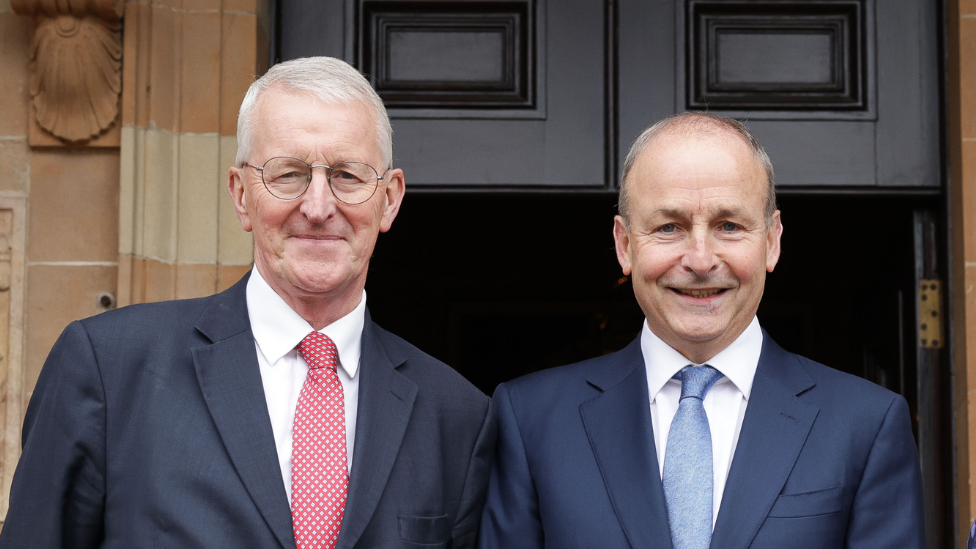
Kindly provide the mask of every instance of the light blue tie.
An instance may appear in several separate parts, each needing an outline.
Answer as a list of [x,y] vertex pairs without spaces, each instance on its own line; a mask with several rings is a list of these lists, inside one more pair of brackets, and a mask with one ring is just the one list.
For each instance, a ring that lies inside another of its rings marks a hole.
[[674,549],[705,549],[709,548],[712,531],[713,483],[713,461],[711,439],[708,420],[704,410],[702,400],[709,389],[722,377],[721,373],[708,365],[698,367],[686,365],[675,377],[682,381],[680,402],[669,431],[664,464],[663,482],[672,539]]

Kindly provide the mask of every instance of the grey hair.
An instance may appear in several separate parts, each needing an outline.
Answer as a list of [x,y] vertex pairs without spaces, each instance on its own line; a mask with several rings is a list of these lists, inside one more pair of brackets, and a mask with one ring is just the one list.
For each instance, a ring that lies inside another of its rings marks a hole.
[[236,159],[237,165],[242,166],[248,159],[253,145],[255,129],[254,110],[261,96],[270,89],[308,93],[328,105],[362,103],[375,113],[378,144],[382,152],[385,169],[392,169],[392,127],[383,102],[367,80],[360,72],[342,60],[329,57],[309,57],[296,59],[276,64],[251,84],[244,97],[239,112],[237,128],[238,149]]
[[695,132],[710,133],[727,132],[742,139],[750,148],[755,158],[763,167],[766,173],[767,193],[764,208],[765,223],[768,230],[777,207],[774,173],[772,164],[763,147],[743,124],[733,119],[709,113],[699,112],[683,112],[661,120],[644,130],[633,143],[625,160],[620,183],[618,201],[618,213],[629,227],[630,202],[627,183],[628,177],[640,155],[656,137],[666,133],[679,131],[691,133]]

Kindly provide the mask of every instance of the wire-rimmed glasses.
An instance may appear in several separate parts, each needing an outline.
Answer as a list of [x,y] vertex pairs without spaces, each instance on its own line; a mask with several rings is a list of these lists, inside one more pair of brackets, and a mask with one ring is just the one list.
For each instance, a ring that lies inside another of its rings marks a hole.
[[247,163],[242,164],[260,171],[265,188],[275,197],[285,200],[292,200],[301,197],[307,190],[311,181],[313,168],[325,168],[328,182],[333,195],[340,201],[346,204],[353,205],[364,203],[371,198],[383,177],[370,165],[362,162],[348,161],[338,162],[334,166],[322,165],[310,165],[302,159],[290,157],[272,157],[261,168]]

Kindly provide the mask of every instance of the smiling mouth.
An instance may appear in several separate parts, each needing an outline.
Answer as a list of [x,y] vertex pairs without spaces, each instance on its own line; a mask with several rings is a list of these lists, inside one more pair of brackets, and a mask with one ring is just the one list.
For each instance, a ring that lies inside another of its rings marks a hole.
[[696,298],[707,298],[724,292],[728,289],[720,288],[722,289],[704,289],[700,290],[692,289],[687,289],[671,288],[674,292],[684,295]]
[[294,235],[295,239],[296,238],[307,240],[330,241],[336,240],[340,240],[341,238],[337,236],[333,235]]

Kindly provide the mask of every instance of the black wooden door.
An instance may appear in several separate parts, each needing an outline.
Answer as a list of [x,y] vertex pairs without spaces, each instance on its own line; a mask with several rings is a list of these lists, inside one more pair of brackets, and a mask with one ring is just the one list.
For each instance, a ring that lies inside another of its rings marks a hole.
[[514,376],[620,349],[639,331],[643,316],[615,260],[611,232],[619,170],[631,141],[648,125],[675,112],[703,109],[743,120],[768,149],[775,167],[784,222],[783,257],[768,282],[758,318],[783,347],[876,382],[906,396],[915,416],[924,476],[929,547],[952,547],[950,395],[946,352],[921,348],[918,332],[920,281],[945,272],[944,201],[940,119],[938,2],[918,0],[278,0],[273,55],[280,59],[322,54],[344,58],[368,74],[388,106],[394,128],[394,163],[405,170],[408,194],[393,231],[380,237],[368,284],[371,311],[378,322],[455,367],[485,391]]
[[396,134],[396,163],[407,171],[412,188],[486,189],[613,189],[615,169],[638,131],[664,116],[685,110],[707,110],[746,120],[774,158],[780,186],[938,188],[940,183],[936,3],[924,0],[474,0],[299,0],[280,2],[278,54],[283,59],[315,54],[343,57],[368,74],[388,105]]

